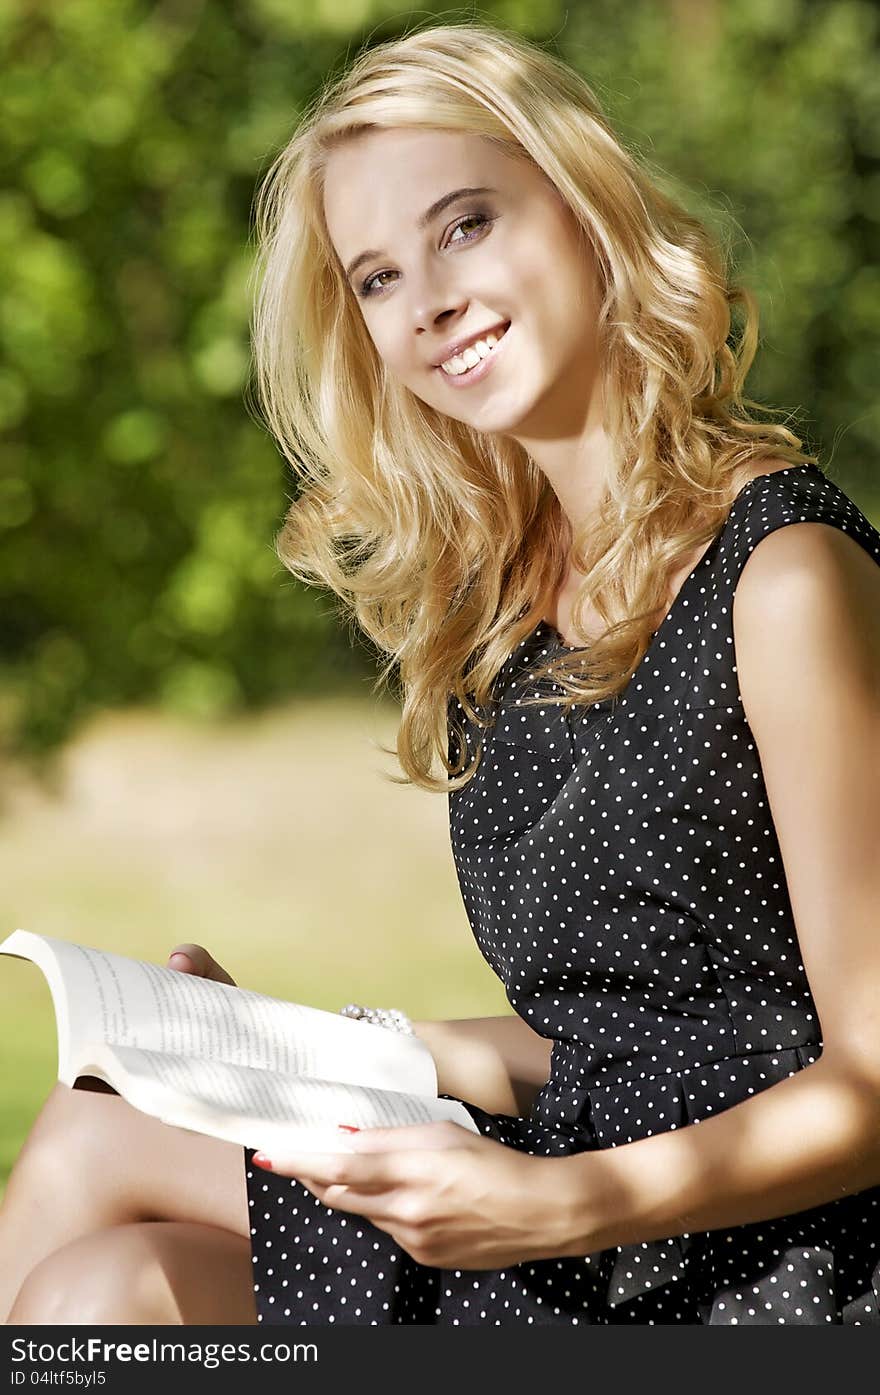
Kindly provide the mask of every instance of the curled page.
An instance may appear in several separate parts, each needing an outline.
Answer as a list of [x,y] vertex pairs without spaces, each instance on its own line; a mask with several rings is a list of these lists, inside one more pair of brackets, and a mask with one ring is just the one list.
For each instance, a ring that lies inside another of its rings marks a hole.
[[262,1070],[118,1046],[104,1046],[86,1064],[87,1069],[114,1085],[134,1106],[169,1123],[254,1148],[286,1147],[322,1151],[346,1151],[344,1135],[337,1130],[340,1123],[349,1123],[361,1128],[401,1126],[448,1119],[474,1132],[480,1132],[465,1107],[457,1101],[330,1080],[283,1077]]
[[426,1095],[436,1095],[438,1082],[433,1056],[421,1039],[316,1008],[293,1003],[135,959],[18,929],[0,943],[0,952],[31,960],[42,969],[52,993],[58,1031],[59,1079],[70,1085],[81,1071],[80,1056],[86,1046],[105,1042],[178,1056],[226,1062],[289,1076],[313,1076]]

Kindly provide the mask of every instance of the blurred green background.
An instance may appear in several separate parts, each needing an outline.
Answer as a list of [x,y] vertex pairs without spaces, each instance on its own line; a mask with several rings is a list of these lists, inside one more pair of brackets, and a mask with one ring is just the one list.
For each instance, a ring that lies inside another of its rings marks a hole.
[[[718,233],[762,307],[762,344],[749,395],[777,408],[870,518],[879,521],[877,346],[880,323],[880,78],[877,6],[860,0],[629,0],[520,0],[462,8],[337,0],[64,0],[0,0],[0,159],[0,593],[0,935],[18,926],[162,961],[176,941],[203,941],[244,986],[333,1008],[350,998],[403,1007],[418,1018],[505,1012],[505,997],[471,942],[449,850],[445,800],[383,781],[396,767],[375,743],[394,744],[396,704],[370,695],[376,657],[335,619],[334,598],[308,592],[281,569],[272,547],[293,484],[248,402],[251,209],[256,186],[318,85],[360,47],[430,21],[486,20],[550,44],[591,82],[622,135]],[[55,1074],[54,1020],[41,974],[30,965],[4,959],[0,973],[0,1176],[4,1177]]]

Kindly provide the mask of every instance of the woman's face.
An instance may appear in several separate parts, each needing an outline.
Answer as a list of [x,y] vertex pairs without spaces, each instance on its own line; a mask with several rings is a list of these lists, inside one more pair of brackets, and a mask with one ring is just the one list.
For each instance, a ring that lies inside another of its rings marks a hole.
[[[485,138],[467,133],[402,128],[365,132],[334,150],[326,172],[324,210],[329,234],[372,340],[390,375],[430,406],[481,431],[535,440],[573,434],[584,424],[596,367],[596,329],[599,295],[594,258],[580,243],[576,221],[549,180],[531,161],[504,153]],[[439,366],[460,339],[477,340],[491,331],[500,337],[485,361],[469,373],[456,375]],[[463,189],[480,190],[447,201],[447,196]]]

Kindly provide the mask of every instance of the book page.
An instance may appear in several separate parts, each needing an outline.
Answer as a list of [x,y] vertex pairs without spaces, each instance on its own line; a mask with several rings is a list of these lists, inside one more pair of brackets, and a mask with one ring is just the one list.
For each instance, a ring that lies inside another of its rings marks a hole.
[[457,1101],[314,1078],[293,1079],[250,1068],[201,1059],[172,1057],[164,1053],[107,1045],[86,1062],[87,1070],[110,1082],[132,1105],[169,1123],[255,1148],[281,1147],[344,1151],[346,1139],[336,1128],[341,1122],[362,1128],[399,1126],[449,1119],[474,1132],[480,1132],[467,1110]]
[[312,1076],[419,1094],[437,1095],[436,1069],[428,1047],[416,1037],[313,1008],[82,945],[17,930],[0,944],[0,952],[33,960],[44,971],[52,993],[58,1025],[60,1079],[70,1085],[83,1070],[80,1056],[87,1045],[105,1042],[186,1057],[240,1065],[288,1076]]

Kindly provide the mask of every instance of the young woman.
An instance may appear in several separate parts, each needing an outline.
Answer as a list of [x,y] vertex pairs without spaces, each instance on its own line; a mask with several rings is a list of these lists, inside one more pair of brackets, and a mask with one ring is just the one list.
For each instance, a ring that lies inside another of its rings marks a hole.
[[[880,781],[880,535],[787,429],[749,416],[741,392],[757,343],[756,313],[703,228],[666,195],[615,138],[585,82],[547,53],[500,31],[468,25],[428,28],[364,53],[307,114],[266,180],[259,209],[261,274],[253,343],[266,418],[302,483],[279,542],[293,574],[331,587],[400,672],[404,703],[397,754],[410,781],[449,795],[452,843],[463,897],[479,947],[503,981],[515,1013],[498,1019],[414,1024],[436,1059],[441,1094],[462,1099],[481,1132],[446,1124],[342,1134],[339,1154],[268,1158],[164,1127],[110,1095],[55,1089],[20,1154],[0,1217],[3,1297],[12,1322],[517,1323],[877,1324],[880,1320]],[[227,978],[201,946],[182,946],[172,965]]]

